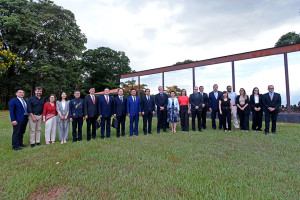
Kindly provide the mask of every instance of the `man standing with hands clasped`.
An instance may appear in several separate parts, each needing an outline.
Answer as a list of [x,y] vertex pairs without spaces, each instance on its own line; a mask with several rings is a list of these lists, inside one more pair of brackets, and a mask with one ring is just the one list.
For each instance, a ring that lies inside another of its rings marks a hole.
[[201,132],[202,132],[201,115],[202,108],[206,107],[205,106],[204,102],[203,104],[203,99],[201,94],[198,91],[198,87],[196,86],[195,85],[193,94],[190,95],[189,100],[190,104],[191,104],[192,122],[192,130],[195,131],[196,131],[195,123],[195,119],[197,115],[198,123],[198,131]]
[[[140,98],[136,96],[136,91],[135,89],[131,89],[131,95],[127,100],[127,111],[128,115],[130,118],[130,136],[134,135],[132,134],[138,135],[138,129],[139,115],[141,115],[141,107]],[[135,123],[135,127],[133,130],[133,123]]]
[[213,91],[209,93],[209,108],[211,113],[212,125],[213,130],[216,130],[216,116],[218,112],[219,124],[219,130],[222,130],[222,121],[221,116],[219,112],[219,101],[222,95],[222,92],[218,91],[218,86],[219,85],[215,84],[213,86]]
[[111,126],[111,117],[113,117],[114,111],[114,106],[113,97],[109,96],[110,90],[107,88],[105,88],[104,91],[104,95],[99,97],[98,106],[99,115],[101,119],[101,139],[104,139],[105,135],[104,137],[105,130],[106,132],[106,137],[109,138],[110,138]]
[[159,135],[161,127],[161,125],[164,132],[168,132],[166,130],[166,126],[167,112],[168,98],[167,94],[165,94],[164,95],[162,86],[159,86],[158,88],[159,92],[155,97],[155,102],[157,106],[157,132]]
[[92,138],[95,139],[96,139],[96,123],[98,116],[98,110],[97,106],[98,101],[96,97],[95,96],[95,87],[91,86],[89,89],[89,93],[91,94],[85,96],[84,101],[84,115],[86,120],[87,126],[87,141],[90,141],[91,139],[91,124],[92,126]]
[[[230,85],[228,86],[227,87],[228,98],[230,98],[232,102],[233,108],[231,117],[233,121],[233,126],[234,124],[235,129],[239,129],[239,125],[237,117],[237,110],[236,99],[237,95],[236,93],[232,91],[232,87]],[[228,123],[232,123],[231,122],[227,122],[226,124],[226,128],[228,128]]]
[[147,135],[147,121],[148,123],[148,133],[151,134],[152,134],[151,129],[152,131],[152,118],[155,113],[155,106],[154,99],[151,95],[150,97],[150,89],[146,89],[145,92],[146,96],[144,96],[141,100],[141,107],[143,118],[143,129],[144,135]]

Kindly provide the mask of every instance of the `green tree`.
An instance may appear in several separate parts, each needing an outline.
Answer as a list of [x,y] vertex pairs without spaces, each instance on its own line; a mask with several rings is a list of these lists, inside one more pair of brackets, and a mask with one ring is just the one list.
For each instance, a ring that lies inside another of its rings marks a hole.
[[178,65],[192,63],[197,61],[189,60],[190,59],[186,60],[183,60],[185,61],[175,63],[173,66]]
[[280,37],[280,39],[276,42],[275,47],[279,47],[291,45],[296,44],[300,44],[300,34],[298,34],[295,32],[290,32]]
[[181,92],[181,90],[178,86],[174,85],[172,86],[167,86],[166,89],[167,87],[167,92],[170,97],[170,95],[171,91],[175,91],[175,93],[177,97],[180,96]]

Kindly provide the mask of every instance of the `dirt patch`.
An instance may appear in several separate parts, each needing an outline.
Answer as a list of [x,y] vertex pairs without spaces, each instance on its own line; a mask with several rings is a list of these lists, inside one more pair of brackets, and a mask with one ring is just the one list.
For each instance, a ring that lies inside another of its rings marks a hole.
[[47,194],[42,194],[38,192],[34,192],[34,193],[30,195],[30,199],[35,200],[48,200],[57,199],[64,193],[65,193],[66,190],[62,188],[56,188],[58,189],[54,189],[50,190]]

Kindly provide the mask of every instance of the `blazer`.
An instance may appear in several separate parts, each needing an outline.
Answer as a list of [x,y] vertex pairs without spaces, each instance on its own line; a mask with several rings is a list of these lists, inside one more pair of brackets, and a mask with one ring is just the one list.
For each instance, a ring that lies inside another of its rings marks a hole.
[[97,117],[98,115],[98,110],[97,106],[98,100],[96,96],[94,95],[95,100],[95,104],[94,104],[90,95],[86,95],[84,99],[84,116],[88,115],[88,117]]
[[199,92],[198,95],[198,97],[196,97],[196,93],[195,95],[194,93],[190,95],[189,100],[189,101],[191,105],[191,111],[196,111],[195,107],[197,106],[200,108],[197,110],[202,111],[202,104],[204,103],[203,100],[202,96]]
[[[250,106],[251,108],[250,101],[248,96],[247,94],[247,99],[245,101],[245,105],[248,104],[248,105],[244,110],[243,112],[238,106],[237,107],[237,113],[240,114],[250,114]],[[239,105],[240,105],[240,104],[239,100],[240,96],[239,94],[236,98],[236,105]]]
[[[62,103],[61,101],[57,101],[56,103],[56,107],[57,113],[60,112],[61,112],[62,117],[63,116],[67,116],[66,115],[69,111],[69,105],[70,101],[66,101],[65,103],[65,107],[64,111],[62,107]],[[57,115],[57,121],[60,122],[60,120],[61,120],[59,115]]]
[[71,100],[69,104],[69,113],[68,118],[76,118],[83,117],[83,110],[84,110],[83,108],[84,100],[80,98],[77,99],[75,98]]
[[[203,98],[202,96],[203,100],[203,104],[205,104],[205,108],[203,109],[208,109],[209,101],[208,94],[207,93],[203,93]],[[200,95],[201,95],[201,94],[199,91]]]
[[146,96],[145,96],[141,98],[141,111],[145,113],[145,115],[148,115],[149,111],[152,114],[155,110],[155,104],[154,97],[150,96],[150,98],[149,103]]
[[168,95],[163,93],[163,97],[162,99],[159,92],[156,96],[155,94],[155,103],[157,106],[157,111],[160,111],[160,107],[165,107],[163,108],[167,109],[168,99]]
[[219,108],[219,101],[222,95],[222,92],[218,91],[218,98],[216,99],[214,95],[214,91],[213,91],[211,92],[210,92],[208,97],[209,99],[209,108],[211,108],[213,110],[218,110]]
[[123,98],[123,102],[121,102],[121,99],[120,101],[119,96],[116,96],[114,99],[114,114],[116,114],[116,116],[120,116],[128,114],[127,113],[127,99],[124,95]]
[[109,96],[109,103],[107,104],[106,100],[104,95],[102,96],[100,96],[98,100],[98,112],[99,116],[102,115],[102,117],[111,117],[114,113],[114,104],[113,97]]
[[[9,101],[9,107],[11,122],[16,121],[18,122],[16,123],[22,123],[24,119],[24,115],[25,111],[22,104],[18,98],[15,98]],[[28,112],[28,105],[26,100],[24,98],[24,101],[26,102],[27,110],[27,114]]]
[[281,104],[281,95],[279,93],[275,93],[274,91],[274,95],[272,101],[271,100],[271,99],[269,95],[269,93],[267,93],[263,95],[263,99],[264,111],[269,111],[268,108],[271,107],[275,108],[275,111],[279,112],[280,110],[279,111]]
[[129,116],[135,116],[137,114],[138,116],[140,111],[141,113],[141,105],[140,98],[136,96],[135,102],[133,102],[133,100],[132,96],[131,96],[127,98],[127,113],[131,115]]
[[256,106],[255,105],[255,100],[254,95],[251,95],[250,98],[251,111],[255,111],[254,108],[256,107],[260,107],[262,112],[263,110],[263,95],[261,94],[259,94],[259,103],[258,104],[260,105]]
[[[174,106],[177,107],[177,111],[181,110],[180,109],[180,106],[178,100],[178,98],[174,98]],[[172,98],[168,98],[168,103],[167,108],[168,110],[171,109],[172,105]]]

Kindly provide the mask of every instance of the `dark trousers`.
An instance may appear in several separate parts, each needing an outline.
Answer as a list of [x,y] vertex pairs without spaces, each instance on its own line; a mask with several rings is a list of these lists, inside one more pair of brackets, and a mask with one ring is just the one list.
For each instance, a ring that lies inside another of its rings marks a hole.
[[276,130],[276,124],[278,113],[278,112],[274,110],[273,112],[267,111],[265,113],[265,131],[269,131],[270,122],[270,118],[272,121],[272,132],[275,132]]
[[[83,118],[81,117],[77,118],[71,118],[73,119],[72,124],[72,129],[73,141],[78,141],[76,140],[81,141],[82,139],[82,132]],[[78,128],[78,138],[77,135],[77,126]]]
[[189,121],[188,106],[186,105],[182,105],[184,106],[180,106],[180,115],[181,127],[182,131],[189,131]]
[[261,130],[262,126],[262,120],[263,112],[262,110],[258,111],[253,110],[252,113],[252,130]]
[[249,114],[244,114],[244,112],[241,112],[239,115],[240,120],[240,124],[241,130],[245,130],[249,131]]
[[149,111],[146,115],[146,112],[143,116],[143,130],[144,134],[147,134],[147,122],[148,124],[148,133],[151,133],[152,125],[152,119],[153,115],[151,111]]
[[92,126],[92,138],[95,139],[96,137],[96,125],[97,117],[89,117],[86,119],[87,127],[87,140],[89,141],[91,138],[91,124]]
[[228,123],[228,130],[231,130],[231,109],[229,108],[222,108],[222,121],[223,129],[226,130],[226,119]]
[[194,110],[196,111],[192,111],[192,130],[194,131],[196,130],[195,125],[195,119],[197,116],[198,122],[198,131],[201,131],[202,124],[201,123],[201,111],[199,110]]
[[109,138],[110,138],[111,122],[111,117],[102,117],[101,120],[101,136],[102,140],[104,137],[105,127],[106,129],[106,137]]
[[162,111],[158,108],[157,115],[157,132],[159,133],[161,128],[162,129],[164,130],[162,131],[166,131],[166,125],[167,111],[166,109]]
[[207,107],[203,108],[201,114],[202,128],[206,129],[206,120],[207,108],[205,108]]
[[[138,113],[134,115],[135,116],[130,115],[130,134],[132,137],[133,133],[136,135],[138,135],[138,125],[139,119],[139,115]],[[135,128],[133,128],[133,123],[135,124]]]
[[122,136],[125,136],[125,126],[126,118],[126,114],[124,114],[120,116],[117,116],[118,125],[116,131],[117,138],[118,137],[120,137],[120,126],[121,124],[121,128]]
[[23,137],[26,131],[26,129],[28,121],[28,116],[24,116],[23,122],[21,123],[19,123],[15,126],[13,126],[12,142],[12,146],[13,148],[17,148],[22,145],[23,145]]
[[222,129],[222,119],[220,113],[219,115],[219,110],[218,109],[216,110],[212,110],[211,114],[212,124],[212,128],[215,129],[216,129],[216,121],[215,121],[217,113],[218,113],[219,125],[219,129]]

